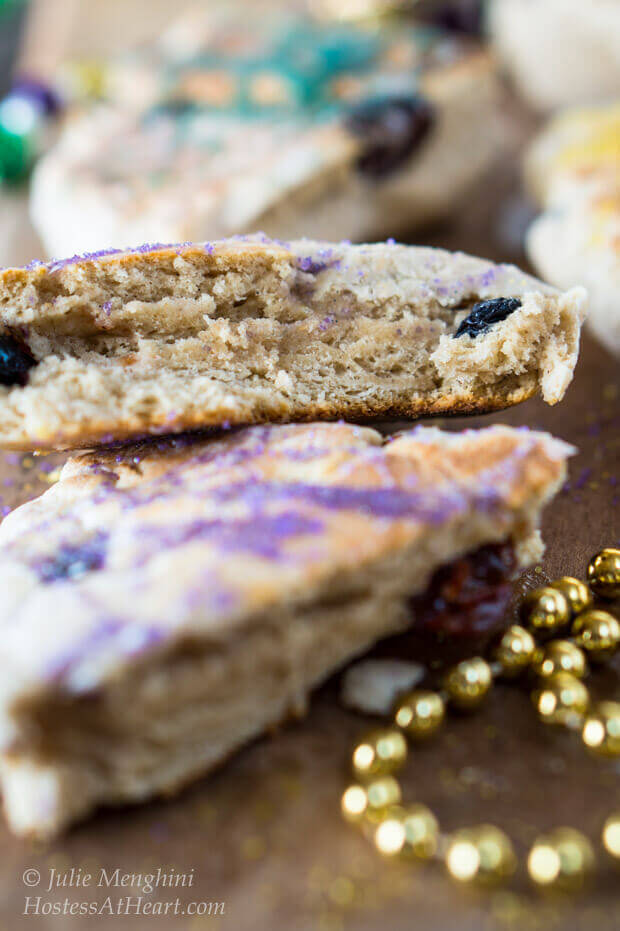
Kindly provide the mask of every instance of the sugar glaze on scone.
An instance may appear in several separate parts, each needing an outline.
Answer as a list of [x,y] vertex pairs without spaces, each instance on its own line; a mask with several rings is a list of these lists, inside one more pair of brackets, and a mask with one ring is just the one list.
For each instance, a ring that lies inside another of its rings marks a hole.
[[[0,272],[0,324],[20,366],[14,376],[0,368],[0,446],[16,448],[85,446],[98,441],[226,424],[344,418],[356,420],[381,415],[412,417],[425,414],[492,410],[512,405],[539,392],[549,404],[560,400],[570,382],[577,357],[585,300],[583,288],[562,294],[509,265],[497,265],[459,253],[387,243],[356,246],[305,241],[282,243],[258,236],[204,244],[150,245],[131,252],[113,251]],[[482,313],[483,327],[474,330],[467,322]]]
[[0,528],[0,768],[5,811],[12,829],[19,834],[50,836],[99,805],[142,799],[172,790],[215,765],[243,743],[290,714],[302,712],[310,689],[375,641],[415,623],[416,602],[437,569],[491,544],[510,543],[516,567],[538,559],[543,548],[538,530],[541,509],[562,483],[571,447],[545,434],[499,427],[452,434],[421,426],[385,443],[374,430],[341,423],[253,427],[216,440],[177,437],[81,455],[67,463],[57,484],[7,517]]

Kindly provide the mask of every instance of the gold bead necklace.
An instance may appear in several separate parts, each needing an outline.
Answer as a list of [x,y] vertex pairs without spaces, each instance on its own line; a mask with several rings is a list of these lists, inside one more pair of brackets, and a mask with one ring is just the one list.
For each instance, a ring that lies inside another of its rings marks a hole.
[[[461,829],[449,834],[442,833],[435,815],[423,804],[403,805],[401,787],[395,775],[405,764],[408,754],[408,742],[428,739],[443,726],[447,706],[470,711],[480,706],[491,689],[495,677],[516,678],[529,670],[539,678],[531,697],[541,720],[579,732],[583,744],[596,755],[620,758],[620,702],[602,701],[592,706],[588,689],[582,681],[588,672],[588,665],[609,661],[620,645],[620,622],[610,613],[593,607],[593,592],[600,598],[614,599],[620,596],[620,549],[606,548],[593,557],[588,566],[588,584],[568,576],[530,593],[520,606],[524,626],[514,624],[505,632],[489,660],[476,656],[458,663],[448,671],[439,690],[418,689],[399,698],[394,709],[392,725],[375,729],[356,745],[352,758],[352,770],[355,780],[342,794],[341,809],[344,818],[363,827],[383,856],[441,861],[453,879],[464,883],[497,884],[511,877],[518,865],[511,840],[497,827],[487,824]],[[595,853],[590,840],[574,828],[562,827],[536,838],[527,856],[527,870],[532,881],[540,887],[574,890],[581,887],[595,867]],[[620,810],[610,814],[601,831],[602,846],[620,864]],[[562,639],[543,639],[563,633]]]

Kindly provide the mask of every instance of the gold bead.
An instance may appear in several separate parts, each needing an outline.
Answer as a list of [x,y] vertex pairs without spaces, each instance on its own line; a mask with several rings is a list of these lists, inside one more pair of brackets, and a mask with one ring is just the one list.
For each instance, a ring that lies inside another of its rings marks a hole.
[[565,576],[551,583],[550,587],[561,592],[568,601],[573,616],[579,614],[591,605],[593,601],[592,593],[586,584],[582,581],[573,577]]
[[387,856],[399,855],[410,858],[429,859],[435,855],[438,846],[439,828],[438,822],[430,810],[422,805],[413,805],[406,808],[397,807],[390,809],[375,831],[374,840],[375,845],[380,852]]
[[387,811],[379,821],[375,829],[373,839],[375,846],[380,853],[387,857],[394,857],[400,855],[403,850],[405,843],[405,830],[402,819],[402,809],[396,806]]
[[573,890],[581,887],[595,865],[594,851],[588,839],[578,831],[571,828],[559,828],[538,838],[530,850],[527,863],[529,875],[534,882],[541,886],[566,890]]
[[594,609],[585,612],[576,618],[572,627],[572,633],[580,647],[587,651],[589,657],[594,661],[603,661],[613,656],[620,642],[620,624],[616,618],[608,612]]
[[589,694],[585,685],[578,679],[567,673],[559,672],[544,680],[539,689],[534,692],[532,697],[542,720],[548,723],[567,725],[577,722],[587,709],[589,704]]
[[610,757],[616,757],[620,755],[620,703],[612,701],[601,701],[596,706],[587,716],[582,729],[582,738],[585,745],[599,755]]
[[395,728],[384,728],[371,733],[355,747],[352,758],[352,769],[356,778],[363,781],[379,776],[390,775],[403,767],[407,757],[407,741],[401,732]]
[[608,547],[602,550],[593,557],[589,563],[587,572],[588,582],[593,591],[600,597],[611,600],[620,597],[620,549]]
[[602,833],[602,840],[604,846],[610,855],[617,859],[620,859],[620,811],[614,813],[608,817],[604,825]]
[[450,836],[445,857],[447,869],[454,878],[462,882],[476,882],[486,884],[498,883],[512,875],[516,868],[516,859],[512,845],[508,837],[499,829],[491,825],[481,825],[476,827],[459,830]]
[[421,739],[433,735],[442,725],[445,715],[445,703],[442,697],[438,693],[428,690],[416,690],[401,698],[397,704],[394,719],[397,726],[401,728],[412,738]]
[[367,810],[368,804],[368,798],[366,788],[360,785],[353,784],[348,787],[343,794],[341,800],[341,811],[345,819],[354,823],[362,820]]
[[529,626],[539,632],[548,633],[556,631],[565,626],[570,620],[571,610],[567,598],[560,591],[548,586],[534,590],[524,600],[522,607],[522,614]]
[[401,787],[397,780],[391,776],[385,776],[376,779],[366,785],[367,803],[366,816],[371,820],[382,820],[385,813],[391,807],[399,804],[401,800]]
[[439,834],[439,825],[434,815],[425,805],[415,804],[407,807],[403,822],[405,829],[406,842],[404,853],[422,859],[431,859],[437,851]]
[[486,696],[492,686],[492,674],[489,664],[481,656],[461,661],[447,673],[444,682],[445,687],[453,704],[459,708],[466,710],[470,710],[479,706]]
[[542,678],[547,678],[559,672],[568,673],[578,678],[582,678],[587,670],[585,656],[582,650],[569,640],[555,640],[547,644],[538,654],[532,667],[535,673]]
[[518,625],[512,625],[504,634],[494,653],[494,658],[501,664],[503,674],[507,676],[516,676],[522,673],[531,664],[536,652],[536,643],[530,632]]

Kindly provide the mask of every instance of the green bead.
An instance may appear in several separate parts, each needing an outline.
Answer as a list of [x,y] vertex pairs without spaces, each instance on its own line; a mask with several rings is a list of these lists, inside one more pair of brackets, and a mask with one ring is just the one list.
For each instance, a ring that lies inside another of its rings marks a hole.
[[13,182],[20,181],[26,177],[32,164],[32,148],[27,138],[16,135],[8,131],[0,124],[0,181]]

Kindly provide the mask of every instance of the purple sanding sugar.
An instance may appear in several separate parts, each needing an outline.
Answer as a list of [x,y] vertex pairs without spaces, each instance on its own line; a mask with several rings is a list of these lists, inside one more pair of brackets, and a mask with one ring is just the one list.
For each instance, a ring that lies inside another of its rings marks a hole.
[[300,270],[310,274],[316,275],[324,271],[329,267],[329,263],[322,261],[318,261],[311,256],[297,258],[297,266]]
[[93,261],[108,256],[113,255],[122,254],[123,250],[114,248],[110,248],[91,253],[77,254],[67,258],[54,260],[45,266],[50,274],[63,269],[68,266],[82,262],[89,261]]
[[320,332],[324,332],[335,322],[336,318],[332,315],[328,315],[319,323],[318,329]]
[[249,481],[214,490],[214,496],[224,502],[239,500],[255,510],[269,502],[293,500],[318,506],[330,510],[351,510],[379,518],[426,520],[432,523],[440,522],[449,514],[464,507],[464,500],[461,495],[420,494],[406,491],[398,487],[386,488],[355,488],[347,486],[334,486],[293,483],[264,482],[259,484]]
[[102,308],[106,315],[109,316],[111,312],[112,308],[112,302],[113,301],[109,300],[105,302],[104,302],[102,306]]
[[591,468],[584,468],[581,472],[577,479],[575,480],[574,487],[577,490],[581,490],[587,483],[590,479],[592,475],[593,471]]
[[44,461],[39,464],[39,471],[45,474],[48,474],[54,471],[58,467],[52,462]]
[[[107,481],[112,482],[116,482],[119,477],[118,473],[97,462],[89,463],[87,468],[89,473],[102,476]],[[117,457],[117,461],[119,461],[121,457]]]
[[[131,255],[145,254],[153,251],[174,250],[179,254],[185,249],[195,245],[192,241],[175,243],[163,243],[159,242],[147,243],[134,247],[124,248],[110,248],[75,255],[61,259],[55,259],[47,264],[39,260],[35,260],[22,267],[28,271],[44,268],[51,274],[72,265],[84,262],[95,261],[109,256],[126,254]],[[206,251],[211,251],[206,246]]]
[[282,544],[292,538],[319,533],[323,528],[322,521],[292,512],[285,512],[274,515],[254,513],[249,519],[229,520],[215,519],[211,520],[199,519],[188,524],[160,527],[145,526],[140,528],[140,535],[145,537],[140,542],[140,559],[137,565],[142,565],[157,553],[198,541],[206,541],[225,551],[236,552],[248,552],[265,559],[279,559],[282,555]]

